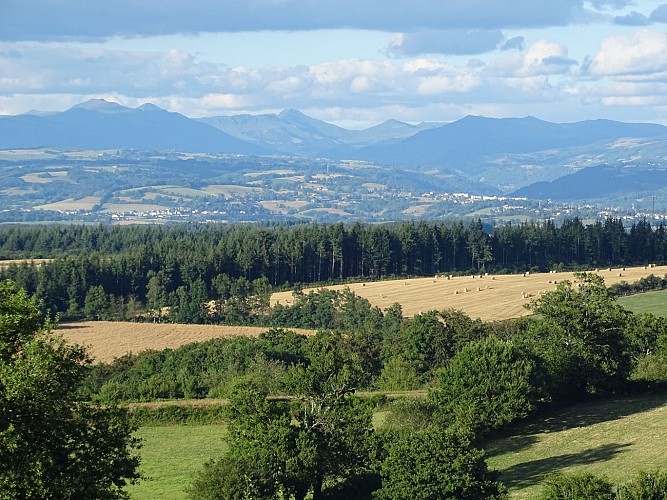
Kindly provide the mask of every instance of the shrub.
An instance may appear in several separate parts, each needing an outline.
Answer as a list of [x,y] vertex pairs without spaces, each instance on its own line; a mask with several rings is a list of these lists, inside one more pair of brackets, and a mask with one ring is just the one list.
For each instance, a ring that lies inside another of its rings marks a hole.
[[381,467],[382,487],[373,494],[376,500],[409,500],[452,499],[461,500],[506,498],[505,487],[495,480],[495,475],[488,470],[483,451],[471,447],[468,438],[452,432],[433,428],[426,431],[399,432],[388,444],[388,454]]
[[377,382],[378,387],[382,390],[391,391],[413,390],[419,388],[420,384],[419,376],[413,366],[401,356],[394,356],[385,363]]
[[539,499],[542,500],[613,500],[615,497],[612,484],[605,478],[598,477],[591,474],[583,473],[570,475],[560,474],[552,475],[545,480],[545,484]]
[[662,500],[667,498],[667,473],[658,470],[651,472],[641,471],[637,477],[619,488],[618,495],[618,500]]

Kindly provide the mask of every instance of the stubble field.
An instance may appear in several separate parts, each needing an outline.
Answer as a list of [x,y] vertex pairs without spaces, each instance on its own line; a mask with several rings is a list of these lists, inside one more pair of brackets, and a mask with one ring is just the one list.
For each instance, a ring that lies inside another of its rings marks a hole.
[[[215,325],[188,325],[182,324],[87,321],[74,323],[63,323],[59,325],[58,330],[68,342],[85,346],[95,362],[109,362],[128,353],[137,353],[148,350],[159,350],[167,348],[177,348],[187,343],[200,342],[216,338],[225,338],[237,336],[257,337],[261,333],[269,329],[264,327],[221,326]],[[306,334],[311,334],[311,330],[291,329]]]
[[[397,302],[401,304],[405,316],[410,317],[422,311],[452,308],[460,310],[472,317],[488,321],[508,319],[531,314],[524,306],[543,292],[554,290],[558,282],[565,280],[575,281],[572,272],[521,275],[469,276],[426,278],[360,283],[333,286],[325,288],[341,290],[347,287],[360,296],[367,298],[372,304],[384,309]],[[253,327],[202,325],[195,325],[89,321],[61,324],[58,329],[68,342],[84,345],[96,362],[108,362],[125,354],[179,347],[184,344],[240,335],[256,337],[268,327]],[[622,281],[633,282],[651,274],[662,277],[667,271],[667,266],[648,268],[642,267],[621,269],[604,269],[598,271],[608,285]],[[279,292],[272,295],[272,303],[291,304],[295,301],[292,292]],[[312,330],[292,329],[305,334],[313,334]]]
[[[488,321],[509,319],[531,314],[524,306],[544,292],[554,290],[559,282],[566,280],[575,281],[574,272],[549,273],[502,275],[453,276],[450,280],[447,276],[349,284],[323,287],[332,290],[342,290],[347,287],[356,294],[367,299],[374,305],[383,310],[395,303],[401,304],[405,317],[411,317],[421,312],[454,308],[462,311],[471,317]],[[644,267],[644,266],[629,268],[608,268],[600,269],[595,273],[603,277],[607,286],[624,281],[631,283],[651,274],[662,277],[667,271],[667,266]],[[289,305],[294,303],[292,292],[279,292],[272,295],[271,304]],[[317,289],[304,289],[304,293]]]

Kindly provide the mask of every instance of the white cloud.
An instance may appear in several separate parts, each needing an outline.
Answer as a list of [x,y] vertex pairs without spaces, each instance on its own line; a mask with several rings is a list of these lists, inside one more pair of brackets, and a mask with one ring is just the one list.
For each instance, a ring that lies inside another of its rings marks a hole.
[[655,77],[655,74],[667,71],[667,34],[659,32],[646,30],[641,30],[630,36],[621,35],[611,36],[603,41],[600,49],[588,66],[587,71],[590,75],[601,77],[608,76],[630,76]]

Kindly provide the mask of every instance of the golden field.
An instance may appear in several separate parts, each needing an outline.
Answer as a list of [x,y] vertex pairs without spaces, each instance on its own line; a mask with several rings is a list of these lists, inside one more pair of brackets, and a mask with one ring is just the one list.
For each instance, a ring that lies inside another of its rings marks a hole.
[[[264,327],[221,326],[215,325],[193,325],[162,323],[109,322],[101,321],[85,321],[87,322],[63,323],[59,325],[57,330],[69,343],[82,345],[88,347],[88,352],[96,362],[109,362],[128,353],[137,353],[148,350],[159,350],[167,348],[176,348],[191,342],[200,342],[216,338],[239,336],[257,337],[261,333],[269,329]],[[314,333],[309,330],[295,329],[290,329],[305,334]]]
[[[554,290],[557,283],[566,280],[575,281],[574,274],[570,272],[518,275],[455,276],[450,279],[446,276],[348,284],[324,287],[333,290],[341,290],[347,287],[356,294],[367,299],[374,305],[383,310],[395,303],[401,304],[404,316],[411,317],[421,312],[451,308],[460,310],[473,318],[479,318],[485,321],[502,320],[531,314],[524,306],[544,292]],[[631,283],[651,274],[661,277],[667,273],[667,266],[642,267],[601,269],[596,272],[604,278],[607,286],[624,281]],[[295,302],[291,291],[272,294],[271,304],[291,305]],[[318,288],[304,289],[305,294]]]
[[51,262],[55,259],[37,259],[22,259],[4,260],[0,260],[0,269],[8,267],[13,264],[18,264],[27,263],[33,265],[39,265]]

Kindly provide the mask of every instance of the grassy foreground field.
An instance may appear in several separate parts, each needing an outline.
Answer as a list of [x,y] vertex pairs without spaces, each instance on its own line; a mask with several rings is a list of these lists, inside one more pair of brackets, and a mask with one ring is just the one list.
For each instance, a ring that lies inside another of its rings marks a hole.
[[142,460],[141,471],[145,479],[135,485],[128,487],[131,498],[138,500],[180,500],[186,497],[184,489],[206,461],[220,456],[226,448],[224,437],[226,433],[226,426],[216,425],[141,427],[137,435],[142,438],[143,444],[140,453]]
[[649,313],[658,316],[667,317],[667,290],[648,292],[625,297],[621,297],[618,299],[618,303],[625,308],[635,313]]
[[[542,481],[548,474],[556,472],[587,472],[606,476],[615,483],[626,482],[639,471],[667,467],[667,395],[614,400],[576,405],[538,422],[529,424],[509,437],[494,441],[486,446],[489,467],[500,471],[501,480],[509,487],[512,499],[532,499],[540,490]],[[142,457],[142,471],[146,479],[128,490],[132,498],[137,500],[184,499],[184,489],[205,461],[218,456],[225,450],[226,427],[221,425],[185,425],[177,426],[142,427],[138,434],[144,441],[140,453]],[[374,416],[375,427],[381,426],[387,412],[377,412]]]
[[512,499],[533,499],[540,490],[543,479],[549,474],[557,472],[584,472],[605,476],[616,484],[630,480],[639,470],[667,469],[667,395],[615,400],[574,406],[553,417],[527,426],[513,436],[493,442],[487,448],[489,467],[500,471],[500,478],[510,490]]
[[[349,284],[323,287],[334,290],[341,290],[347,287],[356,294],[366,298],[374,305],[384,309],[397,302],[402,306],[404,315],[410,317],[423,311],[448,309],[452,308],[461,310],[472,318],[479,318],[485,321],[501,320],[523,316],[531,313],[523,306],[544,292],[554,290],[558,282],[565,280],[575,281],[574,274],[570,272],[559,273],[537,273],[524,276],[520,274],[487,276],[455,276],[450,279],[446,276]],[[598,270],[597,274],[603,277],[607,286],[624,281],[631,283],[651,274],[662,277],[667,271],[667,266],[648,268],[642,266],[631,268],[606,268]],[[279,292],[272,295],[271,303],[291,304],[294,300],[291,292]]]

